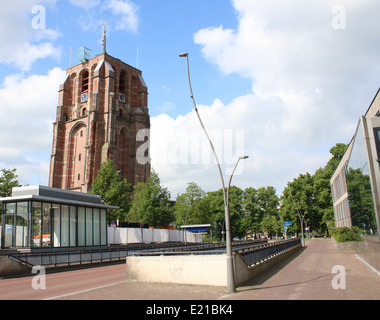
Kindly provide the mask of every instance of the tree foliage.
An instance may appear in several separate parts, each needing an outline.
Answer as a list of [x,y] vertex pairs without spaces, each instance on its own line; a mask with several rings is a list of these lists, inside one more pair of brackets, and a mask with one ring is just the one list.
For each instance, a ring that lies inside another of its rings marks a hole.
[[207,203],[203,198],[207,195],[195,182],[189,182],[185,193],[178,195],[176,200],[174,212],[175,212],[175,220],[178,225],[197,224],[201,224],[208,223],[208,210]]
[[0,177],[0,197],[7,197],[11,196],[13,187],[20,187],[21,185],[18,180],[18,176],[16,173],[16,168],[12,168],[14,169],[2,169],[1,171],[2,175]]
[[130,198],[131,186],[126,179],[121,177],[117,169],[112,160],[108,160],[108,161],[102,164],[97,176],[92,185],[92,193],[97,194],[101,196],[104,202],[110,205],[119,206],[120,209],[112,210],[108,216],[108,222],[118,220],[125,221],[130,208]]
[[164,227],[172,223],[174,218],[173,209],[170,203],[170,194],[167,188],[161,186],[158,174],[153,169],[147,182],[145,183],[139,182],[134,188],[131,207],[129,211],[127,221],[132,222],[137,222],[141,224],[147,224],[153,227]]
[[[256,189],[252,188],[248,188],[244,190],[235,186],[231,186],[229,196],[229,208],[231,227],[231,233],[233,237],[241,237],[249,233],[263,233],[276,234],[279,230],[280,225],[278,211],[279,200],[273,187],[269,187]],[[210,192],[201,197],[204,192],[195,183],[190,183],[185,193],[177,196],[176,211],[177,222],[191,224],[208,223],[214,225],[214,238],[218,239],[222,239],[222,233],[225,229],[225,208],[223,190],[221,189]],[[264,223],[262,222],[264,217],[268,217]]]
[[[18,180],[18,176],[16,173],[16,168],[12,168],[14,169],[2,169],[1,172],[2,173],[0,177],[0,197],[8,197],[12,195],[12,189],[15,187],[21,187],[21,185]],[[2,209],[2,205],[0,202],[0,222],[1,224],[2,214],[1,216]]]
[[300,175],[286,186],[283,192],[281,199],[280,215],[283,221],[293,221],[293,226],[288,230],[295,232],[300,231],[301,226],[300,219],[305,214],[305,224],[310,227],[312,231],[319,233],[325,233],[329,232],[329,226],[334,219],[330,180],[344,154],[347,147],[345,144],[339,143],[329,150],[332,156],[324,168],[319,168],[312,176],[308,173]]
[[247,232],[256,233],[265,232],[270,234],[279,232],[278,225],[279,217],[278,213],[279,199],[274,188],[270,186],[268,187],[262,187],[258,189],[252,188],[248,188],[244,190],[244,198],[243,205],[245,213],[244,220],[245,229]]

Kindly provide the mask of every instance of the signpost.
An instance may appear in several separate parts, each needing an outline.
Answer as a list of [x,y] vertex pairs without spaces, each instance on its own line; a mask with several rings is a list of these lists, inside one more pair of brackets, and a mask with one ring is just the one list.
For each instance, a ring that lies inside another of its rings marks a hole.
[[289,226],[292,226],[292,221],[284,221],[284,227],[285,239],[287,239],[287,231]]

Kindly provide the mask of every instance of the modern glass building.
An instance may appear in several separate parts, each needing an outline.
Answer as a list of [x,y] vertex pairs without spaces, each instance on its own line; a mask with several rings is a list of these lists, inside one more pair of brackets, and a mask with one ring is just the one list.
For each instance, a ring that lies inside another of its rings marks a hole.
[[380,207],[380,89],[372,102],[365,115],[360,117],[355,133],[342,159],[331,180],[331,184],[336,227],[351,227],[355,226],[359,227],[362,233],[369,234],[378,234]]
[[92,246],[107,245],[107,210],[119,208],[114,206],[104,205],[100,196],[42,186],[27,186],[13,189],[11,197],[1,198],[2,210],[1,248],[28,248]]

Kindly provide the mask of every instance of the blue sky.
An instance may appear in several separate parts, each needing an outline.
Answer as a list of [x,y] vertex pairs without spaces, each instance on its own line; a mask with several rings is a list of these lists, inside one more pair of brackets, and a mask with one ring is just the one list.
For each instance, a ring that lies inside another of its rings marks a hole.
[[[0,128],[0,168],[16,167],[22,184],[47,184],[52,138],[52,123],[55,119],[59,87],[70,64],[70,47],[72,64],[77,64],[77,49],[82,46],[90,48],[94,55],[101,53],[102,23],[107,22],[107,53],[133,66],[138,65],[148,86],[151,121],[151,149],[152,165],[173,197],[184,191],[188,182],[195,181],[207,192],[221,187],[216,167],[193,111],[188,88],[185,59],[177,57],[182,52],[189,52],[192,85],[202,118],[214,141],[226,181],[238,155],[246,154],[251,157],[240,164],[232,182],[241,188],[273,185],[280,195],[287,182],[306,172],[312,173],[330,159],[329,149],[339,142],[348,143],[353,135],[359,116],[365,112],[379,87],[379,68],[380,37],[377,14],[380,4],[375,0],[345,0],[338,4],[330,0],[307,2],[303,0],[192,0],[20,0],[1,5],[0,14],[0,115],[3,124]],[[36,20],[41,13],[44,21]]]

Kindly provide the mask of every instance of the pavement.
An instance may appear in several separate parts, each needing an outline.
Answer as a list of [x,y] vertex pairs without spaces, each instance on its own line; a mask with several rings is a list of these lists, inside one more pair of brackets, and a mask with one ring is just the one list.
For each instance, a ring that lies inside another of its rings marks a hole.
[[243,301],[258,300],[380,300],[380,273],[373,269],[353,252],[342,252],[337,250],[332,239],[311,239],[303,249],[259,276],[238,287],[236,293],[228,293],[225,287],[203,286],[151,283],[132,281],[125,281],[125,264],[112,265],[48,274],[46,276],[46,290],[34,290],[30,283],[34,281],[32,276],[27,277],[4,279],[0,279],[0,300],[11,300],[15,299],[28,300],[128,300],[132,301],[141,300],[211,300],[225,303],[229,300],[239,300]]
[[332,239],[311,239],[301,251],[268,271],[238,287],[236,293],[229,294],[224,287],[201,286],[147,283],[130,281],[107,287],[62,297],[58,299],[91,300],[95,299],[118,300],[245,300],[380,300],[380,275],[363,261],[353,252],[338,252]]
[[263,274],[259,277],[248,282],[243,286],[239,287],[237,293],[232,295],[224,296],[223,299],[253,300],[257,299],[274,300],[380,300],[380,274],[371,268],[364,262],[353,252],[338,252],[332,239],[312,239],[293,259],[275,267],[267,273]]

